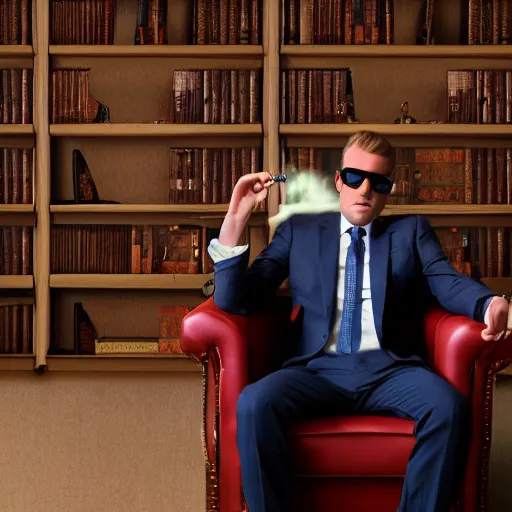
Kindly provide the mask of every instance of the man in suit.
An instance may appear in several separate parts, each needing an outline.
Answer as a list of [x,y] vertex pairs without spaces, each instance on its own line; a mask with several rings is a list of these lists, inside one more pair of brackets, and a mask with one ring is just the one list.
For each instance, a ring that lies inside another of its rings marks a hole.
[[248,268],[248,247],[237,245],[254,206],[265,198],[273,178],[266,172],[242,176],[234,189],[229,208],[218,238],[210,243],[209,252],[214,262],[215,278],[214,302],[223,310],[236,314],[249,314],[268,303],[284,280],[288,278],[294,306],[302,307],[302,329],[281,369],[246,387],[239,398],[237,412],[237,439],[241,462],[243,490],[251,512],[285,512],[291,510],[292,481],[288,465],[285,431],[287,426],[298,419],[347,413],[383,413],[416,420],[416,445],[408,464],[399,511],[404,512],[448,512],[453,495],[464,469],[468,446],[469,407],[466,399],[446,381],[432,372],[425,364],[426,352],[422,329],[422,317],[428,302],[435,298],[447,310],[486,323],[481,336],[486,340],[496,340],[507,327],[508,301],[470,278],[455,271],[448,261],[436,236],[426,218],[419,216],[379,217],[392,187],[393,149],[385,138],[372,132],[359,132],[349,140],[343,152],[341,173],[336,172],[335,185],[340,197],[340,212],[295,215],[279,225],[271,242]]

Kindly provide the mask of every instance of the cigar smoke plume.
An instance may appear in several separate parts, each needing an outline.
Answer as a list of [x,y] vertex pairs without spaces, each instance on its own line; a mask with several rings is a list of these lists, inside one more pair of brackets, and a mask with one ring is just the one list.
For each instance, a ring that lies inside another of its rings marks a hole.
[[280,183],[281,191],[285,190],[285,201],[280,205],[278,214],[269,219],[269,226],[274,229],[292,215],[301,214],[312,214],[328,212],[332,211],[336,212],[340,211],[340,200],[339,195],[334,187],[334,179],[332,175],[327,175],[321,171],[308,169],[306,170],[292,170],[286,173],[287,177],[286,183]]

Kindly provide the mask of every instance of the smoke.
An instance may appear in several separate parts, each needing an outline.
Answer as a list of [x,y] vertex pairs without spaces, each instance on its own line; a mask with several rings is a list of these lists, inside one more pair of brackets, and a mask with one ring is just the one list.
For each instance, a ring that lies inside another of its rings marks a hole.
[[279,185],[286,189],[285,203],[280,204],[278,213],[274,216],[269,218],[269,226],[274,229],[292,215],[301,214],[313,214],[329,212],[340,212],[340,200],[339,195],[334,187],[332,175],[327,176],[324,172],[308,169],[306,170],[297,170],[287,173],[287,182]]

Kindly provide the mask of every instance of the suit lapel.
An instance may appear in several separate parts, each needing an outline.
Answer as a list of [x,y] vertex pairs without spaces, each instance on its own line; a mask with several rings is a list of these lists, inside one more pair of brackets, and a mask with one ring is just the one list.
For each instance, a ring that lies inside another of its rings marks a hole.
[[333,306],[335,294],[337,288],[338,268],[338,263],[340,244],[340,226],[341,214],[326,214],[319,225],[319,229],[320,243],[318,244],[322,290],[322,297],[324,310],[329,317]]
[[388,264],[390,245],[390,236],[388,231],[386,231],[383,221],[377,217],[372,226],[372,230],[370,238],[370,279],[372,304],[375,326],[379,340],[382,340],[382,324],[387,283]]

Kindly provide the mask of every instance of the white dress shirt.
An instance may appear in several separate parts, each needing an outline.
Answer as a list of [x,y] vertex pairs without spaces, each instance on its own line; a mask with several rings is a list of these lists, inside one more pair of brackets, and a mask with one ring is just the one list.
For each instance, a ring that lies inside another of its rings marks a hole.
[[[360,351],[380,349],[380,346],[375,327],[373,314],[370,283],[370,269],[369,265],[370,257],[369,235],[371,228],[371,223],[363,227],[367,234],[362,238],[365,244],[362,301],[361,338]],[[336,348],[342,315],[344,298],[345,276],[345,268],[348,249],[351,239],[347,230],[353,227],[341,214],[341,229],[339,259],[339,264],[336,313],[333,328],[325,346],[325,351],[336,352]],[[240,255],[248,249],[248,245],[232,247],[226,247],[220,244],[216,237],[209,244],[208,251],[214,263]]]

